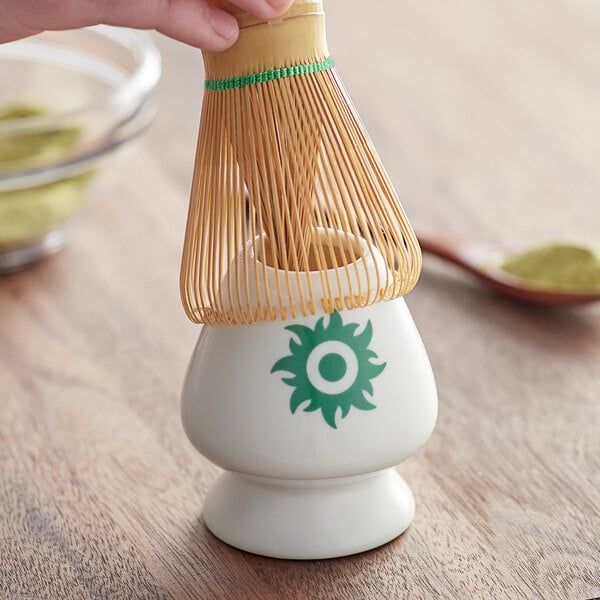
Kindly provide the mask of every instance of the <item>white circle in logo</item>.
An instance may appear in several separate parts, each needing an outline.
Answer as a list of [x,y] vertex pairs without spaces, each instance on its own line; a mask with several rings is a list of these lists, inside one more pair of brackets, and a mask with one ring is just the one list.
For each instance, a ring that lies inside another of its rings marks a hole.
[[[336,395],[346,392],[354,383],[358,375],[358,360],[355,353],[350,346],[340,341],[330,340],[321,343],[312,350],[307,360],[306,367],[307,375],[310,382],[319,392],[330,395]],[[329,381],[322,376],[319,371],[319,365],[322,358],[329,354],[336,354],[342,357],[346,364],[346,371],[342,378],[336,381]]]

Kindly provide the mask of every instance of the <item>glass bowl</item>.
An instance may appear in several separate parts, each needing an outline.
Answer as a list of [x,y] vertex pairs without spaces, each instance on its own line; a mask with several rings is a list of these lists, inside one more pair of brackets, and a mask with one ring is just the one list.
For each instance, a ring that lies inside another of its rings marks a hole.
[[0,46],[0,273],[15,270],[61,249],[65,245],[67,226],[84,202],[90,185],[124,153],[118,152],[146,128],[157,110],[153,92],[160,77],[160,55],[149,33],[103,26],[64,32],[49,32]]

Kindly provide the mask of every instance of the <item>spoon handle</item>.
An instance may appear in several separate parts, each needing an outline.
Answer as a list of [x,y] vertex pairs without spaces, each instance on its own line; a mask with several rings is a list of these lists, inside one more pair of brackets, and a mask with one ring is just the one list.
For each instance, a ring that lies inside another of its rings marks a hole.
[[422,250],[425,252],[435,255],[441,258],[463,266],[465,265],[465,259],[461,250],[465,243],[464,241],[456,237],[438,233],[433,234],[420,230],[415,229],[415,233]]

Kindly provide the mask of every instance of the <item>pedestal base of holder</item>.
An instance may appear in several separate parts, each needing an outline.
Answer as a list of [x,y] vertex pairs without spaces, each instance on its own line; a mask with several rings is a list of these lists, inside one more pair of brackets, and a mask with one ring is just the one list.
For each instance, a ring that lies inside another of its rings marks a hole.
[[337,557],[369,550],[392,540],[407,528],[414,516],[414,499],[409,487],[393,468],[359,476],[334,479],[300,480],[269,479],[225,472],[208,493],[204,510],[204,520],[208,528],[220,539],[233,546],[256,554],[285,559],[320,559]]

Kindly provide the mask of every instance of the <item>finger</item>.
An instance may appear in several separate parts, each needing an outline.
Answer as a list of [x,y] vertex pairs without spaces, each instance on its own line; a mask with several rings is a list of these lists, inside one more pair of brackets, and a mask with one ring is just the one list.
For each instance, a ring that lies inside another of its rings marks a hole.
[[99,13],[97,17],[103,24],[120,25],[143,29],[154,29],[175,39],[209,51],[219,51],[230,47],[237,39],[239,32],[236,19],[227,13],[210,5],[206,0],[127,0],[96,0],[95,4]]

